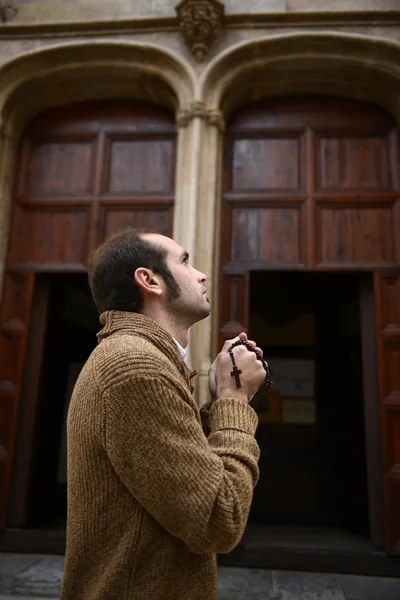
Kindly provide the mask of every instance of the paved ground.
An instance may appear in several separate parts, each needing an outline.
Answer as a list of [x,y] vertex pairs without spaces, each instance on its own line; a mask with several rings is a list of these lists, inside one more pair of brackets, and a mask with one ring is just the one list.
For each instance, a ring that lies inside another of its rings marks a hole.
[[[252,569],[219,568],[219,600],[400,600],[400,579],[381,578],[343,575],[260,570]],[[63,571],[63,556],[0,554],[0,600],[37,600],[58,599]]]
[[31,599],[32,600],[49,600],[49,598],[43,597],[22,596],[6,595],[1,595],[0,593],[0,600],[29,600],[30,597]]

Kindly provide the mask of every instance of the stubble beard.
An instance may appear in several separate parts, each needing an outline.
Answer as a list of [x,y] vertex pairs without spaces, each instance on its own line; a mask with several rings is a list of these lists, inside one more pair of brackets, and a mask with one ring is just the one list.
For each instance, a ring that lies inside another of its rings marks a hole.
[[196,323],[206,318],[210,315],[211,310],[209,302],[206,299],[205,294],[201,298],[201,304],[198,296],[193,296],[185,298],[181,288],[179,286],[179,295],[169,296],[168,301],[168,309],[175,319],[181,319],[189,327]]

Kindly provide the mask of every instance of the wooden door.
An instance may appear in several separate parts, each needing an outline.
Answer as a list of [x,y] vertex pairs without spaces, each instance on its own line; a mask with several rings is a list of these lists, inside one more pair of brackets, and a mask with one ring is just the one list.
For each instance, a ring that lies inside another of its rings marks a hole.
[[389,553],[400,555],[400,267],[399,269],[375,273],[375,284],[379,372],[379,388],[381,415],[385,512],[386,548]]
[[34,273],[30,272],[21,273],[11,272],[5,276],[3,300],[0,313],[0,464],[0,528],[4,525],[12,463],[13,452],[16,432],[19,400],[22,386],[24,362],[29,328],[29,323],[34,284]]
[[110,101],[80,104],[48,111],[30,124],[22,139],[3,294],[0,317],[0,352],[2,359],[0,366],[0,529],[4,527],[18,410],[34,284],[34,273],[85,273],[88,253],[112,233],[128,226],[150,226],[165,234],[172,232],[175,173],[176,135],[174,117],[158,107],[127,101]]
[[[307,97],[276,99],[243,108],[233,118],[228,127],[225,144],[221,228],[220,335],[231,320],[232,307],[229,302],[230,278],[241,278],[249,270],[292,269],[344,270],[353,269],[369,269],[400,264],[400,240],[398,233],[400,222],[398,129],[390,116],[379,108],[351,100]],[[246,318],[242,312],[234,318],[242,324]],[[240,298],[231,302],[240,306]]]
[[[273,99],[244,107],[235,114],[228,126],[225,140],[220,253],[221,266],[219,290],[219,331],[221,344],[226,336],[225,332],[236,333],[248,322],[248,273],[256,270],[359,271],[379,272],[384,268],[400,267],[400,169],[398,128],[392,118],[384,110],[368,104],[345,99],[321,97],[293,97]],[[381,392],[381,428],[383,437],[386,496],[385,503],[387,552],[398,552],[400,503],[398,482],[399,444],[398,410],[396,396],[398,388],[398,357],[392,344],[395,333],[393,312],[383,314],[378,307],[378,321]],[[376,297],[383,303],[399,303],[398,288],[391,284],[385,287],[381,274],[378,278]]]

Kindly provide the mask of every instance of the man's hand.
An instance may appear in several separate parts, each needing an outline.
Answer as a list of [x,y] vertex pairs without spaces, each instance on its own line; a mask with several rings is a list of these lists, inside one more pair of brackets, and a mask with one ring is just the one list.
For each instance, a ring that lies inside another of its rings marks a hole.
[[233,349],[234,360],[239,374],[241,386],[238,389],[236,379],[231,374],[234,368],[231,357],[227,351],[222,351],[217,358],[216,372],[217,390],[217,398],[232,397],[247,403],[251,401],[265,379],[265,370],[263,365],[254,352],[250,351],[243,345],[239,345]]
[[[218,382],[220,377],[217,378],[217,366],[219,358],[222,354],[226,354],[226,356],[229,360],[230,367],[229,372],[229,376],[233,367],[231,360],[228,353],[228,349],[232,344],[240,339],[245,341],[249,341],[256,349],[262,356],[262,350],[256,346],[255,342],[251,340],[248,340],[247,334],[243,332],[236,337],[225,342],[220,354],[216,358],[211,366],[209,370],[209,389],[212,401],[214,401],[221,396],[218,392]],[[232,383],[232,389],[237,390],[234,379]],[[251,355],[254,354],[246,349],[246,352]],[[231,396],[236,396],[236,394],[231,394]],[[234,350],[236,354],[237,347]],[[260,364],[261,365],[260,361],[256,361]],[[235,361],[236,359],[236,355],[235,353]],[[261,386],[262,380],[260,384]]]

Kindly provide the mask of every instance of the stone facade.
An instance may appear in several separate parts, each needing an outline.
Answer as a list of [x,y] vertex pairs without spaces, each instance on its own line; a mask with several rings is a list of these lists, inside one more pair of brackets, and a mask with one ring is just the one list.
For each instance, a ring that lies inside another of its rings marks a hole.
[[[182,24],[182,14],[178,20],[174,0],[39,0],[0,0],[0,266],[4,265],[18,143],[23,128],[35,115],[52,106],[101,97],[127,97],[155,101],[174,110],[179,130],[174,238],[188,249],[197,267],[207,273],[213,305],[217,305],[218,215],[223,132],[226,119],[245,101],[283,94],[324,92],[373,102],[387,109],[396,120],[400,122],[400,6],[398,0],[290,0],[225,0],[223,19],[208,12],[215,0],[197,0],[206,5],[206,12],[187,13],[184,19],[205,19],[208,23]],[[207,395],[207,370],[216,347],[216,310],[211,319],[195,327],[190,344],[190,361],[200,372],[199,401],[203,403]],[[205,51],[195,52],[189,38],[196,35],[205,38]]]

